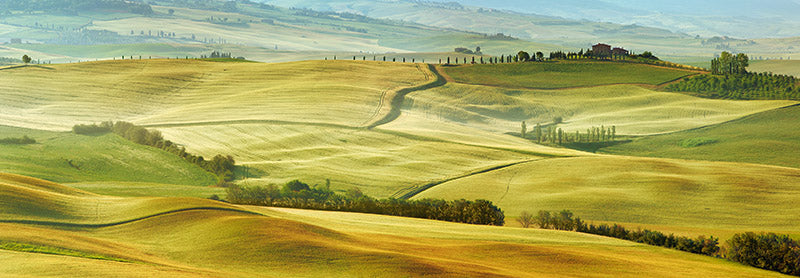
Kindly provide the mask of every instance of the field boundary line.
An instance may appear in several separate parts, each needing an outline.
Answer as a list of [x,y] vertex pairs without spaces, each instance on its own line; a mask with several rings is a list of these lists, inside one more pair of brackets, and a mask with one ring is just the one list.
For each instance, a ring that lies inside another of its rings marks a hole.
[[548,158],[539,158],[535,159],[532,159],[499,165],[491,166],[491,167],[474,170],[457,176],[429,182],[425,184],[411,186],[400,190],[390,196],[393,198],[402,199],[409,199],[427,190],[439,185],[452,181],[473,176],[491,172],[514,166],[547,159]]
[[93,224],[85,223],[74,223],[54,221],[38,220],[27,220],[19,219],[21,220],[0,219],[0,223],[34,225],[51,226],[69,228],[103,228],[127,224],[166,215],[192,211],[221,211],[236,212],[254,215],[265,216],[262,214],[251,211],[233,208],[215,207],[195,207],[193,208],[187,208],[171,210],[132,219],[108,223]]

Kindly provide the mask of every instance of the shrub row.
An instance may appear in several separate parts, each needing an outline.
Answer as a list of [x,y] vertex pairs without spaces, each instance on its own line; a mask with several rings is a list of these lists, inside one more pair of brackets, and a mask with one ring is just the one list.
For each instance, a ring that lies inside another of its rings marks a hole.
[[665,247],[692,253],[713,256],[719,251],[718,238],[701,236],[694,239],[682,236],[676,236],[672,234],[666,235],[660,232],[645,229],[629,230],[622,226],[615,224],[611,225],[603,224],[599,225],[587,224],[577,217],[573,217],[573,213],[567,210],[556,213],[552,213],[547,211],[540,211],[535,218],[535,223],[544,229],[552,229],[574,231],[610,237],[642,243],[655,246]]
[[0,144],[19,145],[35,144],[36,140],[27,136],[27,135],[22,136],[24,137],[16,138],[12,138],[12,137],[0,139]]
[[245,187],[238,185],[232,185],[227,188],[227,200],[232,203],[241,204],[322,210],[356,212],[397,216],[430,219],[462,223],[503,226],[504,222],[504,215],[501,209],[493,205],[490,201],[482,200],[471,201],[463,200],[448,201],[431,199],[415,200],[393,199],[377,199],[364,195],[357,189],[349,190],[343,195],[330,190],[328,186],[323,187],[317,186],[311,187],[299,181],[292,181],[279,188],[273,185]]
[[206,160],[204,157],[187,153],[185,148],[165,139],[159,131],[146,129],[128,122],[118,122],[114,123],[109,121],[98,124],[84,125],[77,125],[73,126],[73,132],[77,134],[91,135],[95,135],[112,132],[128,140],[138,144],[155,147],[179,156],[185,160],[192,163],[217,176],[220,184],[234,179],[235,159],[231,156],[217,155],[210,160]]
[[783,75],[774,75],[770,73],[745,73],[741,74],[736,74],[714,75],[706,74],[684,79],[680,82],[668,86],[666,90],[681,92],[691,92],[696,93],[700,96],[710,98],[719,98],[741,100],[757,100],[761,99],[784,100],[800,100],[800,80],[791,76]]
[[587,224],[579,218],[573,216],[572,212],[566,210],[556,213],[541,210],[536,217],[523,212],[518,220],[523,226],[527,227],[534,222],[542,228],[573,231],[611,237],[657,246],[665,247],[687,252],[712,256],[723,257],[731,261],[763,269],[775,271],[790,275],[800,276],[800,243],[792,239],[787,235],[777,235],[773,233],[764,233],[758,234],[751,232],[734,235],[727,243],[727,251],[721,251],[718,238],[701,236],[694,238],[673,235],[645,229],[629,230],[622,226],[617,224],[610,225],[604,224],[599,225]]

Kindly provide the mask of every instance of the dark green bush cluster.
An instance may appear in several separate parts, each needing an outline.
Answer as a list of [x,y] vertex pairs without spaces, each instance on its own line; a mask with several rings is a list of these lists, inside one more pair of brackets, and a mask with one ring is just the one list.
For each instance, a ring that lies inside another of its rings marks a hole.
[[657,231],[653,231],[645,229],[629,230],[622,226],[615,224],[611,225],[603,224],[599,225],[587,224],[579,218],[573,216],[572,212],[565,210],[557,213],[553,213],[546,211],[539,211],[538,215],[535,220],[541,228],[574,231],[610,237],[642,243],[650,245],[670,248],[682,251],[711,256],[715,255],[719,250],[718,239],[713,237],[708,238],[701,236],[695,239],[683,236],[667,235]]
[[391,199],[377,199],[364,195],[357,189],[347,191],[343,194],[339,194],[326,187],[317,186],[311,187],[299,181],[292,181],[279,188],[273,185],[246,187],[238,185],[232,185],[227,188],[227,200],[232,203],[254,205],[337,211],[357,212],[429,219],[472,224],[493,225],[502,226],[504,222],[504,215],[501,209],[493,205],[490,201],[482,200],[471,201],[463,200],[450,201],[429,199],[417,200]]
[[683,81],[668,86],[666,89],[672,91],[697,93],[700,96],[710,98],[718,98],[740,100],[800,100],[800,80],[792,76],[784,75],[775,75],[771,73],[747,73],[743,74],[737,74],[715,75],[706,74],[684,79]]
[[100,124],[80,124],[73,126],[72,130],[75,134],[88,135],[98,135],[108,133],[112,131],[113,126],[113,122],[103,122]]
[[0,139],[0,144],[19,145],[35,144],[36,140],[27,136],[27,135],[22,136],[24,137],[16,138],[12,138],[12,137]]
[[729,246],[726,255],[728,260],[764,269],[776,271],[789,275],[800,276],[800,244],[786,235],[777,235],[773,233],[759,234],[748,232],[743,234],[736,234],[727,242]]
[[138,144],[145,145],[161,149],[179,156],[187,161],[197,165],[207,171],[216,175],[219,179],[220,183],[231,181],[235,178],[233,173],[235,166],[235,159],[231,156],[217,155],[210,160],[207,160],[203,157],[187,153],[185,148],[163,138],[159,131],[146,129],[128,122],[104,122],[99,124],[85,125],[77,125],[73,127],[73,131],[77,134],[94,135],[105,133],[112,132],[128,140]]

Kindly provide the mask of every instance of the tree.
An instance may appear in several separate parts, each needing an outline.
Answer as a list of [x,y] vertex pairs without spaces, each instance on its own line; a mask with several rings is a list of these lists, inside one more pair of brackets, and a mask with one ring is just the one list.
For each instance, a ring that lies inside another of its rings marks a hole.
[[526,136],[527,130],[527,126],[525,121],[523,121],[521,125],[521,137],[525,138]]
[[544,58],[544,54],[541,52],[536,52],[536,58],[538,61],[542,61]]
[[477,48],[476,46],[475,54],[479,54],[478,55],[482,54],[481,52],[481,48],[479,45]]
[[524,51],[520,51],[519,53],[518,51],[517,57],[518,61],[523,62],[530,60],[530,54]]
[[22,57],[22,61],[26,64],[30,63],[32,60],[32,58],[27,55],[23,55]]
[[517,220],[522,226],[524,228],[529,228],[532,223],[533,225],[535,218],[534,220],[534,216],[526,211],[522,211],[524,212],[521,212],[519,217]]
[[535,220],[537,225],[541,228],[544,229],[549,229],[551,226],[552,221],[551,216],[549,211],[539,210],[538,215]]
[[537,141],[537,143],[541,143],[542,141],[542,129],[540,124],[538,122],[534,130],[536,135]]

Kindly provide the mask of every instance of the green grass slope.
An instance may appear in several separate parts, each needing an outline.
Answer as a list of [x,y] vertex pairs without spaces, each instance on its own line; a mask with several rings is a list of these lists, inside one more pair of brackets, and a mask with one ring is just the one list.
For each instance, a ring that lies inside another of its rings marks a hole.
[[445,183],[423,192],[414,198],[476,199],[484,198],[493,202],[506,211],[508,217],[515,217],[523,211],[556,210],[570,209],[584,220],[631,223],[633,229],[640,224],[677,226],[691,229],[725,229],[737,231],[774,231],[778,232],[795,231],[800,227],[793,219],[800,211],[797,206],[788,205],[800,198],[800,169],[733,163],[692,161],[614,156],[587,157],[562,158],[531,162]]
[[556,62],[534,63],[519,63],[484,65],[473,65],[450,67],[442,67],[445,73],[451,76],[456,82],[471,84],[497,86],[512,88],[550,89],[620,84],[636,84],[657,85],[676,80],[695,73],[691,71],[657,67],[643,64],[599,61],[558,61]]
[[172,154],[153,148],[136,144],[112,134],[97,136],[87,136],[64,132],[55,132],[0,126],[0,138],[28,136],[36,140],[37,144],[23,145],[14,145],[0,144],[0,169],[5,172],[21,174],[58,182],[84,182],[88,181],[103,182],[108,181],[145,182],[166,184],[199,185],[210,185],[216,183],[216,178],[202,169]]
[[[633,276],[667,277],[682,276],[727,277],[774,277],[774,273],[734,264],[722,260],[608,238],[569,232],[468,225],[425,220],[360,214],[262,208],[236,207],[206,200],[171,198],[112,198],[91,195],[52,184],[61,193],[41,188],[42,180],[27,185],[24,177],[2,174],[0,179],[0,228],[0,257],[5,262],[0,269],[5,274],[13,276],[95,276],[140,277],[147,274],[165,277],[287,277],[352,276],[387,277],[430,276],[559,277],[564,275]],[[87,220],[85,205],[105,201],[94,209],[100,212]],[[28,204],[38,204],[45,212],[32,210],[8,211],[10,207],[19,208]],[[133,212],[123,218],[105,212]],[[48,215],[45,211],[59,211],[61,215]],[[70,228],[74,224],[83,224],[81,229]],[[14,220],[44,221],[26,223]]]
[[800,161],[796,158],[800,156],[800,106],[791,107],[764,112],[716,125],[669,134],[650,136],[637,139],[630,143],[602,149],[603,153],[655,157],[663,157],[702,160],[743,162],[759,164],[767,164],[800,168]]

